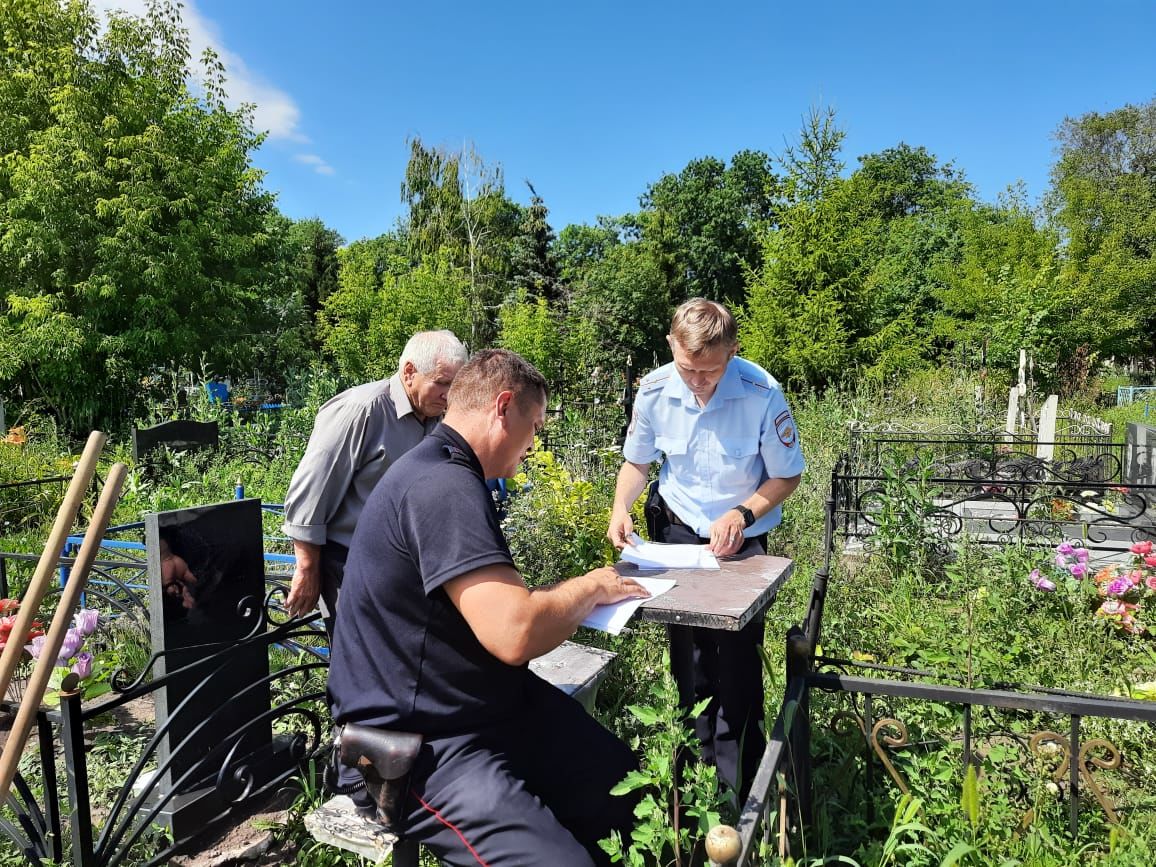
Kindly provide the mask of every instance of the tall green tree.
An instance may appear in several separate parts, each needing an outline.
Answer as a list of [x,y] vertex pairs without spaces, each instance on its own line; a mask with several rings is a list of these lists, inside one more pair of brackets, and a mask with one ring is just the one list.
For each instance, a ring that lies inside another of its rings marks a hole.
[[418,330],[449,329],[459,336],[470,333],[469,278],[459,267],[450,261],[445,251],[425,257],[415,268],[396,252],[400,248],[395,239],[386,237],[356,242],[338,251],[340,267],[338,288],[326,298],[319,322],[319,334],[323,347],[347,382],[362,382],[392,375],[406,341]]
[[785,146],[781,159],[786,172],[786,197],[793,202],[816,203],[825,197],[833,184],[838,184],[845,166],[841,154],[846,132],[839,127],[834,109],[813,106],[805,117],[797,142]]
[[1084,310],[1077,320],[1085,341],[1100,354],[1129,355],[1156,353],[1156,233],[1156,99],[1142,105],[1129,105],[1104,114],[1094,112],[1064,121],[1057,134],[1059,158],[1053,169],[1051,203],[1054,220],[1066,244],[1061,280]]
[[932,334],[940,306],[938,293],[944,288],[942,275],[961,259],[963,217],[972,206],[972,188],[950,164],[942,165],[924,148],[903,144],[858,158],[859,166],[849,178],[845,198],[857,227],[864,267],[863,290],[867,305],[866,318],[860,330],[857,354],[863,375],[881,381],[931,363],[946,347]]
[[555,306],[560,302],[560,286],[558,266],[553,251],[556,236],[548,221],[548,209],[532,185],[527,181],[531,194],[531,203],[527,209],[512,247],[511,266],[513,287],[528,300],[544,299]]
[[941,165],[926,149],[903,144],[860,157],[855,171],[844,177],[841,151],[843,136],[831,111],[812,110],[804,119],[798,142],[785,150],[787,203],[776,227],[765,237],[763,266],[752,281],[744,317],[744,351],[792,384],[818,388],[853,376],[884,381],[932,363],[951,343],[947,331],[940,328],[942,298],[951,270],[963,257],[963,223],[972,206],[971,187],[951,165]]
[[977,205],[963,215],[959,262],[944,263],[939,274],[941,288],[935,291],[941,305],[935,323],[936,337],[951,347],[960,343],[985,348],[989,366],[1008,371],[1015,370],[1019,350],[1025,347],[1034,353],[1037,374],[1046,385],[1057,385],[1062,361],[1074,355],[1085,342],[1076,323],[1082,315],[1078,301],[1059,278],[1061,261],[1057,233],[1039,222],[1020,194],[997,205]]
[[844,133],[835,125],[833,113],[814,110],[805,119],[798,143],[785,150],[787,203],[780,214],[778,226],[764,238],[762,266],[750,283],[746,306],[740,317],[743,353],[789,384],[804,387],[820,387],[837,380],[857,362],[856,339],[863,332],[868,305],[864,293],[863,237],[848,202],[849,183],[838,174],[842,167],[840,152]]
[[630,355],[641,369],[656,360],[667,360],[668,352],[664,338],[669,328],[672,305],[668,281],[643,243],[636,241],[609,247],[604,257],[590,264],[583,276],[574,286],[570,316],[588,321],[609,367],[621,366]]
[[157,2],[140,18],[115,13],[101,32],[87,3],[57,0],[6,0],[0,6],[0,387],[38,399],[73,429],[124,418],[140,375],[157,365],[192,364],[204,357],[216,370],[238,370],[254,362],[254,334],[278,327],[275,317],[291,310],[269,296],[284,291],[283,226],[249,156],[262,139],[253,132],[248,112],[228,110],[224,102],[224,68],[210,52],[199,63],[203,89],[191,93],[188,41],[175,4]]
[[565,283],[573,283],[580,279],[591,266],[605,258],[609,251],[623,242],[623,226],[621,220],[603,216],[599,217],[595,225],[571,224],[561,230],[552,248],[558,265],[560,279]]
[[295,255],[296,274],[302,303],[310,318],[315,317],[322,308],[326,299],[338,287],[338,251],[345,243],[341,235],[327,226],[318,218],[292,221],[288,230],[288,242]]
[[693,160],[678,174],[667,174],[649,187],[641,199],[642,209],[637,218],[639,235],[651,248],[657,266],[669,276],[671,297],[681,299],[698,296],[731,303],[741,303],[747,272],[760,262],[762,232],[775,221],[780,195],[780,182],[772,170],[770,158],[762,152],[747,150],[734,155],[729,166],[714,157]]
[[470,329],[460,336],[476,347],[489,344],[496,335],[497,312],[510,286],[512,247],[523,219],[522,210],[506,196],[501,166],[487,165],[470,145],[457,152],[425,145],[417,136],[410,140],[411,153],[401,191],[407,213],[400,226],[414,263],[429,255],[443,255],[466,274],[469,288]]

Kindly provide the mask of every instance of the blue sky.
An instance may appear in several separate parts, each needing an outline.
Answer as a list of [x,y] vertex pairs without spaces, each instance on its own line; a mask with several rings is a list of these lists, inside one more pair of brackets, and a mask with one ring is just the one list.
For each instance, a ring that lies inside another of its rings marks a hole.
[[[501,164],[510,196],[527,203],[526,178],[546,200],[554,227],[634,210],[647,184],[703,155],[725,158],[746,147],[779,154],[811,106],[832,106],[845,133],[844,161],[906,141],[956,163],[987,201],[1021,180],[1034,201],[1046,190],[1055,147],[1053,133],[1065,117],[1156,99],[1156,4],[1148,0],[909,2],[628,2],[433,2],[381,0],[184,0],[193,45],[213,44],[229,66],[231,95],[256,103],[257,126],[270,134],[255,158],[284,213],[294,218],[318,216],[350,241],[390,230],[402,211],[399,190],[407,156],[407,136],[419,135],[427,144],[458,148],[469,141],[487,162]],[[97,6],[141,7],[143,0],[95,0]]]

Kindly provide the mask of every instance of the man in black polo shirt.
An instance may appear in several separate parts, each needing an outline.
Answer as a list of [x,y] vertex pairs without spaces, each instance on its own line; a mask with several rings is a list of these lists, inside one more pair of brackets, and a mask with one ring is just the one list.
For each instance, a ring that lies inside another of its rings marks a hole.
[[579,704],[528,671],[528,661],[553,649],[572,634],[594,606],[648,594],[640,585],[604,567],[545,589],[528,590],[514,565],[484,480],[513,475],[543,424],[547,386],[539,371],[513,352],[485,349],[461,368],[448,395],[449,407],[442,426],[392,465],[367,501],[350,546],[329,676],[329,694],[336,721],[420,733],[425,739],[412,775],[405,834],[424,843],[447,865],[585,865],[610,863],[596,842],[616,829],[627,834],[632,823],[632,799],[609,796],[609,789],[637,765],[629,749],[584,712]]

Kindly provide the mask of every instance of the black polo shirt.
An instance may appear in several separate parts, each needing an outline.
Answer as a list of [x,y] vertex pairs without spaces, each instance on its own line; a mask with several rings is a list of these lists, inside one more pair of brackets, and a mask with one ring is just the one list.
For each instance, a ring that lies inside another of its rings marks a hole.
[[340,596],[328,685],[330,700],[337,723],[354,722],[432,735],[461,733],[503,721],[517,713],[529,674],[527,668],[507,665],[485,650],[442,587],[447,581],[478,568],[498,564],[514,566],[480,464],[469,445],[457,432],[443,424],[390,467],[367,501],[354,532]]

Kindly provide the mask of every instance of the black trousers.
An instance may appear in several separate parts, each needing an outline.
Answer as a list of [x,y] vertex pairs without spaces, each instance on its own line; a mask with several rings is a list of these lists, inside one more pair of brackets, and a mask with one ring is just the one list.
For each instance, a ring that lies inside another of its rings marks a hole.
[[581,705],[544,680],[530,675],[526,704],[508,724],[468,734],[427,739],[415,766],[411,788],[406,837],[422,842],[446,865],[585,867],[610,864],[609,856],[598,847],[598,841],[617,829],[629,841],[636,796],[611,796],[608,791],[639,765],[630,749],[585,712]]
[[332,645],[339,593],[342,584],[348,551],[347,547],[338,543],[328,542],[322,548],[320,562],[321,584],[321,592],[319,603],[326,631]]
[[[746,798],[767,743],[762,729],[764,698],[763,666],[757,649],[763,643],[764,623],[761,615],[737,632],[669,624],[671,672],[678,688],[680,706],[688,710],[704,699],[711,699],[703,712],[694,721],[695,732],[702,744],[703,759],[715,765],[722,780],[738,793],[740,805]],[[666,522],[653,528],[658,541],[688,544],[703,542],[694,531],[682,524]],[[748,539],[736,557],[741,558],[765,553],[765,536]]]

